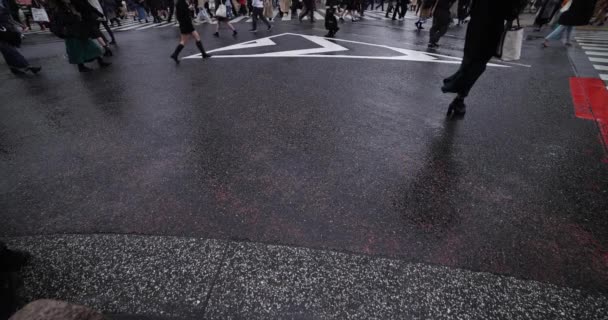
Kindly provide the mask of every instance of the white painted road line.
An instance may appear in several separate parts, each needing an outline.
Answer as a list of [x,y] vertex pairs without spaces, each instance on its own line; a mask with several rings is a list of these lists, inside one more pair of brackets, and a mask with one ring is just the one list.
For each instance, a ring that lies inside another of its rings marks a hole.
[[596,70],[607,71],[608,71],[608,66],[602,65],[593,65]]
[[607,48],[599,47],[587,46],[583,46],[582,49],[585,50],[598,50],[602,51],[604,50],[608,51],[608,46]]
[[154,27],[156,28],[165,28],[171,26],[176,26],[177,24],[177,22],[174,22],[170,23],[166,23],[159,26]]
[[589,57],[589,59],[591,62],[608,63],[608,59],[604,58],[599,58]]
[[319,13],[315,11],[314,14],[315,19],[318,20],[324,20],[324,16],[323,16]]
[[230,19],[230,23],[236,23],[248,17],[246,16],[240,16],[235,18],[231,20]]
[[138,30],[143,30],[148,29],[153,27],[157,27],[161,25],[162,24],[155,23],[157,24],[153,23],[152,24],[139,28],[135,29]]
[[600,74],[600,78],[605,81],[608,81],[608,74]]
[[123,31],[130,30],[142,27],[150,24],[155,25],[151,23],[147,23],[139,24],[141,23],[137,23],[126,27],[120,28],[115,29],[115,31]]
[[608,56],[608,52],[603,52],[589,51],[584,52],[588,55],[604,56]]
[[608,44],[604,45],[605,44],[591,43],[584,42],[580,42],[578,43],[582,46],[595,46],[604,48],[608,48]]

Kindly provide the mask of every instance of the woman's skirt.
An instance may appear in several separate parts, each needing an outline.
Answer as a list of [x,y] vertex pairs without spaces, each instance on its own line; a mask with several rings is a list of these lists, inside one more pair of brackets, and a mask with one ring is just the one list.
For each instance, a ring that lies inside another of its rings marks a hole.
[[102,50],[96,43],[89,39],[67,38],[65,40],[66,51],[70,64],[80,64],[92,61],[96,59],[102,55]]

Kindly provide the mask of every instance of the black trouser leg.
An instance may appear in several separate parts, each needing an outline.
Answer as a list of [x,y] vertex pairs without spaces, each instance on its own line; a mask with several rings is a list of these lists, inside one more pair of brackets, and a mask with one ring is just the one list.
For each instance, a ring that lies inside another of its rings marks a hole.
[[433,24],[430,30],[430,43],[436,44],[440,39],[447,31],[449,27],[451,17],[448,13],[448,15],[439,15],[435,16],[433,20]]
[[466,97],[476,82],[486,69],[487,64],[491,58],[483,59],[472,59],[465,56],[458,71],[453,75],[447,78],[445,81],[448,86],[455,88],[460,97]]
[[105,19],[102,23],[107,33],[110,35],[112,43],[113,42],[115,42],[115,38],[113,32],[110,27],[107,21]]
[[167,22],[170,22],[172,19],[174,12],[175,7],[174,3],[169,3],[169,14],[167,20]]
[[[263,14],[263,8],[260,8],[254,7],[253,11],[255,16],[256,14],[260,20],[263,22],[270,28],[271,26],[269,22]],[[255,30],[255,25],[254,28]]]

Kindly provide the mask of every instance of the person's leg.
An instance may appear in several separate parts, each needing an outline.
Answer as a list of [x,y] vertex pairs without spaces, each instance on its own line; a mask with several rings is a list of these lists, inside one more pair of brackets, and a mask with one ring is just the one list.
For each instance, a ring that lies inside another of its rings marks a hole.
[[251,31],[257,31],[257,21],[258,19],[257,12],[256,8],[255,7],[252,13],[252,27]]
[[264,15],[263,12],[263,8],[256,8],[258,9],[258,13],[260,20],[266,24],[269,31],[272,28],[270,23]]
[[110,44],[114,44],[116,43],[115,38],[113,32],[108,24],[108,23],[105,19],[102,23],[106,31],[110,36],[111,37],[111,41]]
[[194,37],[196,41],[196,45],[200,52],[201,52],[203,59],[206,59],[211,57],[211,55],[207,54],[204,48],[203,47],[200,36],[197,31],[194,31],[192,34]]
[[572,26],[567,26],[566,29],[566,45],[571,46],[571,40],[574,27]]
[[236,35],[237,32],[235,27],[228,21],[227,24],[227,26],[234,32],[232,33]]
[[6,43],[0,42],[0,52],[12,72],[16,74],[21,74],[25,71],[31,71],[36,73],[41,69],[38,67],[30,67],[29,63],[23,55],[14,47]]
[[219,20],[216,25],[214,36],[219,37],[219,30],[221,22]]
[[167,22],[171,22],[174,12],[175,6],[173,2],[169,2],[169,12],[167,20]]
[[443,37],[447,32],[448,31],[451,17],[447,16],[437,20],[441,20],[439,21],[437,29],[435,30],[434,39],[434,44],[437,45],[437,44],[442,36]]
[[189,35],[185,34],[180,34],[180,39],[179,43],[175,49],[173,53],[170,57],[178,64],[179,64],[179,59],[178,57],[180,53],[183,49],[189,37]]
[[562,35],[564,30],[564,26],[560,25],[558,25],[556,29],[548,35],[545,39],[545,43],[546,43],[551,40],[558,40],[562,38]]
[[310,21],[313,22],[314,22],[314,12],[315,12],[314,8],[315,4],[314,5],[314,0],[309,0],[308,3],[310,4],[310,8],[309,12],[310,16]]

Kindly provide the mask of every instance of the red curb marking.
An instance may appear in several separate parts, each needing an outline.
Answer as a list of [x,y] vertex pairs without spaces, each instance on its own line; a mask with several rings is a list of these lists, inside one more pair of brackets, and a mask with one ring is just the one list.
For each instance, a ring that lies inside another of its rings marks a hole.
[[600,137],[603,141],[604,148],[608,151],[608,91],[605,83],[601,79],[595,78],[584,78],[570,77],[570,85],[575,111],[576,117],[583,119],[592,120],[596,122],[600,131]]

